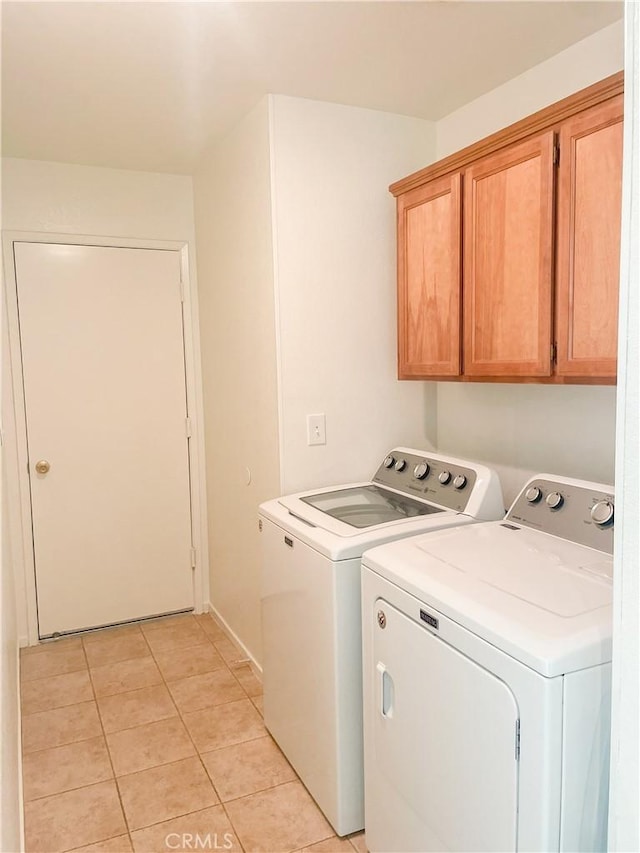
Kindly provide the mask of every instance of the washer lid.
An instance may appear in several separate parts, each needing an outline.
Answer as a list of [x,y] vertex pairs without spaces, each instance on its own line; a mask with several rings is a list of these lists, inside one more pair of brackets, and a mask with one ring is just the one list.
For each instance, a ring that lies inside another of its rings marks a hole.
[[357,529],[362,529],[385,523],[443,512],[442,508],[433,505],[373,484],[320,492],[300,497],[301,501]]
[[[425,515],[404,516],[383,520],[379,517],[377,523],[364,527],[357,527],[304,502],[303,498],[310,494],[317,495],[323,492],[319,490],[313,493],[304,493],[271,500],[260,505],[260,514],[333,561],[360,558],[366,549],[406,536],[410,536],[455,525],[462,525],[474,520],[462,514],[435,507],[436,511]],[[353,484],[345,489],[361,489],[372,484]],[[325,493],[332,493],[335,489],[325,489]]]
[[545,676],[553,676],[611,660],[612,559],[604,553],[553,536],[505,522],[490,522],[445,530],[368,551],[363,558],[364,564]]

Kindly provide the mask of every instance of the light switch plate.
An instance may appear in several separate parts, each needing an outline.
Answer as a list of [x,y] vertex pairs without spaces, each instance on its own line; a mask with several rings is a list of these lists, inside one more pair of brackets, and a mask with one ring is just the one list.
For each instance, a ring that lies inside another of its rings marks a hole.
[[309,414],[307,417],[307,443],[309,446],[316,445],[326,445],[326,421],[325,414]]

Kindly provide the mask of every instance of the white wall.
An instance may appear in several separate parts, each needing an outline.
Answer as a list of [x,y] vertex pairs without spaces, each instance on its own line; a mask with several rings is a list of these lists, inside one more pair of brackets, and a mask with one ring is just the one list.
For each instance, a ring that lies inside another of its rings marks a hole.
[[257,504],[279,493],[279,469],[275,321],[274,317],[268,100],[264,99],[227,137],[209,151],[193,177],[198,250],[198,268],[206,432],[209,517],[211,603],[256,662],[261,655],[259,535],[257,528]]
[[554,386],[489,383],[441,383],[438,388],[438,446],[441,451],[479,459],[496,468],[501,478],[505,502],[509,505],[526,479],[534,473],[542,472],[577,477],[607,484],[614,482],[616,388],[604,386]]
[[[189,245],[192,293],[196,294],[194,245],[195,235],[191,178],[187,176],[158,174],[8,158],[2,159],[2,226],[5,230],[150,240],[186,241]],[[15,466],[15,425],[6,414],[7,457],[6,462],[10,489],[9,514],[10,531],[18,600],[18,619],[20,642],[24,645],[27,641],[27,599],[23,568],[25,558],[21,538],[20,497],[17,491],[17,470]],[[199,364],[195,363],[196,385],[199,379]]]
[[624,22],[620,20],[568,48],[455,111],[437,122],[437,159],[444,157],[545,107],[620,70],[623,66],[623,54]]
[[19,753],[20,737],[19,716],[18,649],[15,592],[10,554],[6,546],[8,539],[6,527],[3,531],[0,600],[0,724],[2,735],[0,742],[0,850],[12,853],[21,849],[20,830],[21,803],[20,798],[20,762]]
[[2,229],[175,241],[184,240],[193,245],[194,235],[192,180],[190,176],[161,174],[9,158],[2,158]]
[[[20,750],[18,663],[18,630],[13,566],[11,556],[5,477],[5,446],[0,449],[0,730],[1,734],[0,741],[0,850],[12,853],[21,849]],[[0,382],[2,394],[6,392],[3,368],[7,361],[8,345],[3,299],[0,299],[0,312],[2,316],[0,352]],[[3,395],[3,429],[5,409]]]
[[640,823],[638,817],[638,804],[640,800],[640,747],[638,725],[640,718],[640,674],[638,664],[640,645],[640,323],[640,5],[629,0],[626,4],[625,99],[625,147],[621,281],[619,362],[620,366],[616,474],[616,525],[614,579],[614,634],[613,641],[611,782],[608,849],[612,851],[640,851]]
[[[615,415],[616,396],[614,387],[438,383],[438,447],[443,451],[478,458],[497,468],[501,476],[506,502],[511,501],[526,478],[532,473],[541,471],[611,483],[614,479]],[[623,66],[623,25],[620,21],[591,36],[451,114],[437,123],[437,157],[441,158],[570,94],[620,70]]]
[[[258,664],[261,659],[260,616],[260,559],[256,520],[257,506],[262,500],[306,487],[366,478],[393,443],[435,444],[435,388],[419,383],[399,383],[395,378],[395,203],[386,186],[434,156],[434,125],[414,119],[283,96],[271,96],[263,100],[223,141],[209,150],[194,177],[205,396],[211,557],[211,598],[213,606]],[[320,412],[327,415],[327,445],[309,448],[306,443],[306,414]]]
[[[279,342],[282,490],[287,493],[321,485],[367,479],[388,449],[396,443],[426,447],[435,446],[435,386],[422,383],[399,382],[396,378],[396,294],[395,201],[388,191],[388,184],[434,159],[434,126],[429,122],[390,114],[283,96],[272,97],[272,146],[274,209],[274,235]],[[307,447],[306,415],[312,413],[326,414],[327,445]]]

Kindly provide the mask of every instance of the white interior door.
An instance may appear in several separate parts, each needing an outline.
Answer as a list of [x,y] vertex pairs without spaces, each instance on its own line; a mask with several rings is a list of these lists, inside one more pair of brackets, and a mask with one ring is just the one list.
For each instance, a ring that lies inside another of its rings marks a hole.
[[179,252],[173,251],[36,243],[14,243],[27,427],[39,631],[40,637],[192,608],[191,519],[185,378]]

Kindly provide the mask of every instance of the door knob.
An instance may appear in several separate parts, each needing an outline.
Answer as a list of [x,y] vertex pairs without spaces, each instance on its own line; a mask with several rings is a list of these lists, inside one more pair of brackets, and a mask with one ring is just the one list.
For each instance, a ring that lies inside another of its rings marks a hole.
[[45,474],[49,472],[50,468],[50,463],[46,460],[39,460],[35,466],[36,471],[40,474]]

